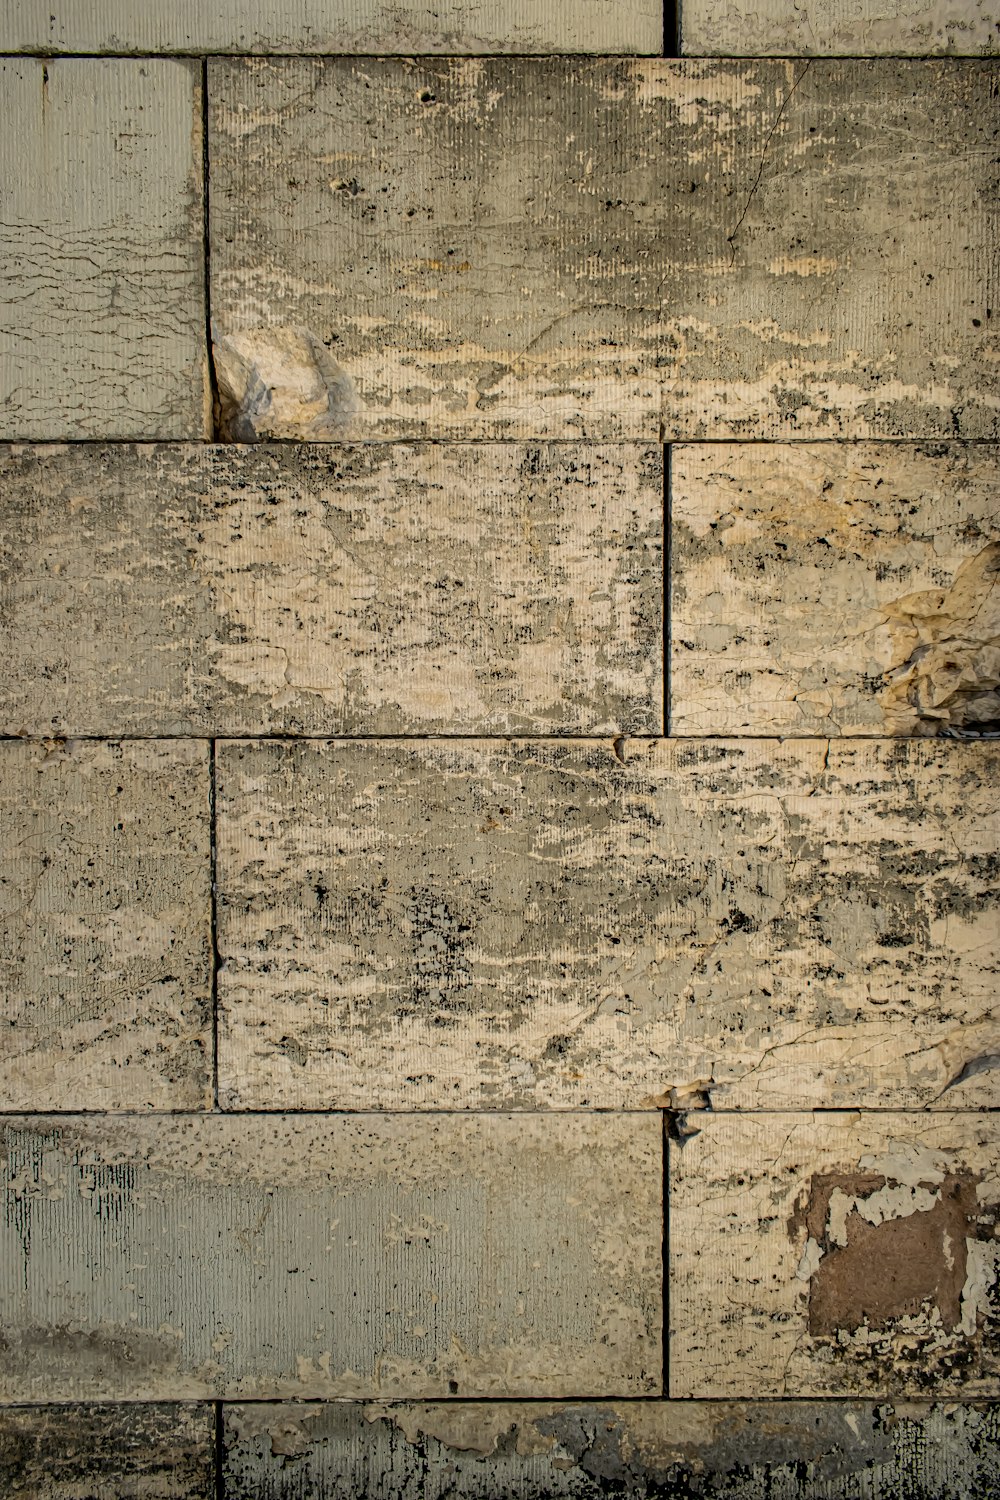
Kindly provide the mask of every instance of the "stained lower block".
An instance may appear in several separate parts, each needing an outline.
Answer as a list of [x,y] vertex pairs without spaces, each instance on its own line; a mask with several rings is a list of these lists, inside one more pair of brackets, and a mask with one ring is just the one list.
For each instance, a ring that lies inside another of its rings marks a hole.
[[659,1117],[621,1114],[614,1117],[307,1116],[13,1117],[2,1122],[4,1208],[0,1231],[0,1400],[265,1398],[486,1396],[639,1395],[662,1391],[662,1143]]
[[675,1397],[858,1396],[1000,1397],[998,1306],[1000,1192],[995,1171],[1000,1132],[993,1114],[840,1113],[735,1115],[703,1113],[690,1117],[695,1134],[670,1146],[670,1393]]
[[5,1500],[216,1500],[215,1423],[211,1406],[70,1404],[66,1405],[0,1407],[0,1484]]
[[549,742],[225,742],[218,750],[220,1088],[224,1105],[243,1108],[635,1108],[677,1103],[701,1091],[725,1107],[974,1107],[996,1098],[989,1064],[1000,1046],[994,1007],[999,747],[948,740]]
[[609,1494],[641,1500],[711,1496],[732,1500],[899,1500],[992,1500],[1000,1483],[1000,1411],[994,1406],[826,1402],[639,1402],[632,1403],[372,1405],[242,1405],[225,1407],[225,1483],[227,1500],[430,1500],[597,1500]]

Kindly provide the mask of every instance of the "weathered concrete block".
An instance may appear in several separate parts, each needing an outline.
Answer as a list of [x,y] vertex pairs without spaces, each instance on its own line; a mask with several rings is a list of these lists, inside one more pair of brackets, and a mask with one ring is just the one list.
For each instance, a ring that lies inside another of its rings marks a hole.
[[1000,1345],[997,1338],[1000,1191],[996,1171],[999,1128],[991,1115],[816,1114],[812,1115],[700,1115],[701,1132],[670,1150],[670,1391],[673,1396],[893,1395],[996,1396],[1000,1390]]
[[5,1213],[0,1233],[0,1320],[3,1330],[0,1400],[264,1398],[279,1397],[637,1394],[661,1392],[662,1140],[657,1116],[572,1116],[540,1118],[490,1116],[284,1117],[13,1117],[4,1122]]
[[209,764],[207,746],[189,742],[82,743],[0,741],[0,980],[3,990],[0,1109],[199,1109],[211,1104]]
[[662,727],[662,457],[658,448],[565,444],[530,448],[520,445],[210,448],[192,446],[10,449],[0,455],[0,499],[5,520],[0,541],[0,642],[8,667],[0,697],[0,723],[9,733],[222,733],[659,732]]
[[217,365],[227,431],[243,439],[375,436],[637,438],[908,436],[990,437],[999,432],[987,273],[996,255],[996,229],[988,210],[997,188],[994,70],[986,63],[507,60],[380,61],[342,59],[220,62],[211,65],[212,273]]
[[26,1500],[215,1500],[214,1415],[209,1406],[89,1404],[0,1408],[0,1481],[5,1500],[22,1497]]
[[755,741],[241,743],[220,745],[218,763],[220,1086],[225,1104],[246,1108],[608,1108],[715,1103],[752,1107],[990,1105],[996,1097],[988,1066],[1000,1049],[995,1019],[999,747],[923,739],[892,742]]
[[990,1406],[786,1401],[781,1403],[683,1402],[472,1404],[459,1401],[429,1405],[281,1404],[226,1407],[224,1474],[227,1500],[389,1500],[549,1500],[599,1500],[609,1494],[631,1497],[727,1496],[732,1500],[895,1500],[903,1493],[911,1500],[994,1500],[1000,1480],[1000,1409]]
[[880,55],[992,54],[1000,50],[1000,7],[995,0],[811,0],[793,5],[789,0],[684,0],[681,22],[681,52],[693,56],[740,56],[848,54],[857,56]]
[[0,298],[0,435],[6,439],[201,438],[212,432],[204,301],[201,88],[197,64],[173,60],[50,59],[0,59],[0,88],[5,124],[0,144],[5,252]]
[[537,0],[493,0],[487,7],[474,0],[435,0],[433,5],[411,0],[229,0],[205,6],[201,0],[172,0],[165,6],[151,6],[140,0],[0,0],[0,50],[36,52],[345,53],[660,53],[662,37],[662,7],[658,0],[559,0],[559,4],[539,4]]
[[681,735],[795,734],[929,735],[1000,727],[1000,516],[995,499],[999,451],[994,445],[719,445],[676,448],[672,456],[671,731]]

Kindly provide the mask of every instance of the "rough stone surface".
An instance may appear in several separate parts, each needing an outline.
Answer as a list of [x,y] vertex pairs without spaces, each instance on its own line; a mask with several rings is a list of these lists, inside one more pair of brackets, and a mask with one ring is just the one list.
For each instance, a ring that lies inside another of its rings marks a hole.
[[995,491],[1000,452],[994,445],[706,445],[677,448],[671,458],[671,731],[680,735],[771,734],[925,735],[1000,731],[1000,518]]
[[658,732],[662,727],[662,459],[659,449],[625,445],[393,445],[340,448],[118,447],[16,448],[0,452],[0,644],[8,667],[0,693],[0,729],[15,733],[223,733]]
[[1000,7],[995,0],[807,0],[792,4],[790,0],[683,0],[681,19],[681,52],[690,56],[847,55],[878,55],[993,54],[1000,50]]
[[209,770],[207,746],[188,742],[0,742],[0,1033],[0,1109],[200,1109],[211,1103]]
[[900,1500],[994,1500],[1000,1481],[1000,1425],[997,1407],[844,1402],[712,1403],[638,1401],[633,1403],[366,1405],[244,1405],[225,1408],[225,1471],[227,1500],[422,1500],[542,1500],[599,1500],[608,1494],[657,1500],[702,1496],[742,1500]]
[[636,1395],[661,1392],[661,1127],[656,1116],[563,1116],[540,1118],[499,1116],[281,1117],[10,1117],[4,1124],[5,1214],[0,1230],[0,1400],[370,1397]]
[[670,1392],[675,1396],[879,1395],[996,1396],[1000,1387],[998,1301],[1000,1185],[996,1173],[998,1126],[993,1116],[817,1113],[813,1115],[702,1115],[700,1132],[670,1150]]
[[998,411],[988,278],[998,248],[988,206],[997,194],[995,78],[989,63],[924,61],[412,60],[221,61],[210,66],[213,307],[223,366],[237,348],[249,404],[243,419],[258,436],[294,436],[318,436],[317,414],[336,436],[738,438],[996,436]]
[[240,1107],[431,1108],[698,1107],[705,1092],[718,1104],[763,1107],[975,1105],[993,1103],[1000,1034],[995,1019],[998,819],[996,785],[1000,746],[921,739],[902,741],[748,741],[229,743],[218,748],[220,1086],[225,1103]]
[[0,0],[0,50],[35,52],[348,53],[660,53],[662,36],[661,0],[560,0],[556,5],[533,0],[432,0],[226,0],[173,0],[159,7],[140,0]]
[[208,1406],[146,1405],[86,1405],[0,1408],[0,1483],[5,1500],[180,1500],[215,1500],[214,1415]]
[[0,175],[5,256],[0,286],[0,437],[7,439],[200,438],[211,433],[204,302],[201,86],[197,66],[185,60],[0,59],[0,88],[5,126],[0,139]]

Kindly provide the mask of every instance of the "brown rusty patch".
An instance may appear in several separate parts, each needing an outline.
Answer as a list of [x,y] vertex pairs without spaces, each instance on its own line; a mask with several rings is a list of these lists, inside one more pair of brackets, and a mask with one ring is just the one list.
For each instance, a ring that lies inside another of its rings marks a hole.
[[814,1178],[808,1198],[792,1219],[793,1230],[805,1230],[824,1253],[810,1280],[808,1323],[811,1335],[829,1335],[862,1327],[884,1329],[900,1317],[918,1314],[927,1303],[937,1308],[945,1331],[953,1332],[961,1320],[961,1297],[967,1274],[967,1240],[978,1236],[977,1178],[967,1173],[950,1175],[937,1188],[938,1197],[933,1207],[872,1224],[853,1207],[844,1218],[845,1245],[829,1238],[829,1216],[832,1196],[839,1188],[847,1197],[865,1199],[889,1184],[883,1175],[839,1173]]

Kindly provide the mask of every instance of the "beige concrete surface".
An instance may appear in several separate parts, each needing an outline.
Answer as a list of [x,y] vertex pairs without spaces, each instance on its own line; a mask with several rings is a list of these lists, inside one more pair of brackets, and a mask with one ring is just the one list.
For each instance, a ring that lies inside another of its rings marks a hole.
[[995,0],[809,0],[794,5],[788,0],[683,0],[681,15],[681,52],[690,56],[837,55],[993,55],[1000,49],[1000,10]]
[[190,742],[79,742],[0,741],[0,1024],[0,1110],[204,1109],[211,1105],[212,1064],[209,773],[208,746]]
[[224,1104],[242,1108],[681,1108],[710,1098],[719,1108],[975,1107],[995,1100],[995,1076],[983,1066],[1000,1048],[995,1016],[999,747],[940,741],[622,741],[614,742],[245,742],[220,745],[218,767],[220,1087]]
[[15,733],[264,733],[659,732],[662,727],[662,454],[641,445],[393,445],[338,447],[64,446],[0,450],[0,497],[7,520],[0,543],[0,644],[9,665],[0,694],[0,729]]
[[148,4],[143,0],[0,0],[0,49],[16,52],[207,53],[592,53],[660,53],[662,38],[662,10],[659,0],[560,0],[556,3],[520,0],[371,0],[218,0],[207,6],[200,0],[170,0],[163,4]]
[[978,61],[402,60],[219,61],[209,68],[212,177],[212,302],[225,431],[243,437],[699,438],[996,437],[998,396],[990,282],[996,257],[997,119],[992,65]]

